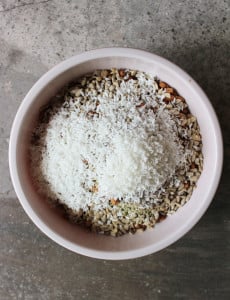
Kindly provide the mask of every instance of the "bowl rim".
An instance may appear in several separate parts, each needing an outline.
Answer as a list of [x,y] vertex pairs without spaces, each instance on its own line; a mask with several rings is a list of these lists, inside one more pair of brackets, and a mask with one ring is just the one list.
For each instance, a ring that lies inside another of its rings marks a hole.
[[[71,57],[61,62],[52,68],[41,77],[32,87],[24,98],[17,112],[11,128],[9,147],[9,166],[11,178],[15,191],[20,202],[25,211],[30,218],[41,231],[58,244],[76,253],[95,258],[102,259],[118,260],[127,259],[131,259],[140,257],[157,252],[171,245],[179,239],[195,226],[207,209],[213,199],[219,183],[222,171],[223,163],[223,140],[221,131],[217,116],[208,98],[204,92],[194,79],[179,67],[168,60],[155,54],[142,50],[130,48],[123,48],[116,47],[112,48],[102,48],[84,52]],[[81,63],[96,59],[110,57],[123,57],[127,56],[156,62],[161,65],[170,69],[179,74],[185,80],[189,80],[193,83],[193,88],[203,101],[212,121],[215,132],[214,132],[217,142],[217,160],[214,172],[215,175],[207,193],[205,202],[199,211],[176,231],[171,234],[169,238],[146,247],[133,250],[117,251],[100,251],[77,245],[61,236],[46,225],[32,208],[23,191],[20,181],[20,175],[17,169],[16,151],[20,126],[24,115],[32,101],[48,83],[55,79],[59,75],[71,68]]]

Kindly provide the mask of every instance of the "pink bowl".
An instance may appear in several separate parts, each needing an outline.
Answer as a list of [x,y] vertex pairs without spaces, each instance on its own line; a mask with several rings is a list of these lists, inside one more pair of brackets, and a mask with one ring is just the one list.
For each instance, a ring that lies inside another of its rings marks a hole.
[[[59,244],[77,253],[96,258],[118,260],[135,258],[156,252],[170,245],[180,238],[192,228],[206,211],[216,191],[221,174],[223,159],[223,143],[219,124],[215,113],[207,97],[195,81],[187,74],[174,64],[156,55],[140,50],[121,48],[107,48],[86,52],[71,58],[59,64],[42,76],[26,95],[16,115],[11,131],[9,151],[9,163],[11,176],[14,187],[20,202],[26,212],[31,219],[46,235]],[[75,78],[98,69],[111,68],[110,67],[135,69],[153,74],[173,87],[186,99],[192,112],[197,118],[200,126],[203,142],[204,168],[195,190],[189,202],[162,223],[156,225],[154,229],[132,235],[128,234],[117,238],[91,233],[78,226],[71,224],[52,208],[37,194],[31,183],[31,178],[28,167],[28,157],[27,153],[29,137],[40,108],[65,84]]]

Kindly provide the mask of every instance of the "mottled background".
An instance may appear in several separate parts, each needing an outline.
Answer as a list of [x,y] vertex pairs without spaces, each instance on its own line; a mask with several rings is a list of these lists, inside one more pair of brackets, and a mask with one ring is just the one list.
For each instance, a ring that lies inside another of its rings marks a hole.
[[[0,173],[0,299],[45,299],[125,299],[230,299],[229,277],[230,255],[230,224],[229,220],[230,206],[229,178],[230,174],[230,111],[229,107],[230,83],[229,77],[230,67],[230,0],[195,0],[191,1],[157,0],[96,1],[84,0],[75,1],[53,0],[42,1],[26,0],[0,0]],[[170,247],[156,254],[130,261],[113,262],[96,260],[72,253],[57,245],[40,232],[25,214],[16,197],[10,180],[7,157],[10,128],[17,109],[26,93],[41,75],[61,60],[86,50],[110,46],[124,46],[144,49],[169,59],[184,69],[197,80],[209,97],[217,112],[223,131],[225,146],[225,161],[222,179],[214,200],[203,218],[187,235]]]

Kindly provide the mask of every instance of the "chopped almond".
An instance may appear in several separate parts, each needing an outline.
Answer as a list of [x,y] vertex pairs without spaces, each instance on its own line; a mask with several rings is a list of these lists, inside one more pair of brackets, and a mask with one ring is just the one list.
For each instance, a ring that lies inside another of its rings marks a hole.
[[184,98],[180,96],[176,96],[177,101],[178,100],[182,100],[180,101],[185,102],[185,99]]
[[160,87],[162,88],[166,88],[167,86],[168,85],[164,82],[160,81],[159,84]]
[[117,205],[120,201],[117,199],[111,198],[113,199],[110,199],[111,204],[113,205]]
[[173,94],[174,93],[174,89],[170,87],[167,87],[166,90],[167,93]]
[[120,69],[118,72],[120,77],[124,77],[125,75],[125,70],[124,69]]

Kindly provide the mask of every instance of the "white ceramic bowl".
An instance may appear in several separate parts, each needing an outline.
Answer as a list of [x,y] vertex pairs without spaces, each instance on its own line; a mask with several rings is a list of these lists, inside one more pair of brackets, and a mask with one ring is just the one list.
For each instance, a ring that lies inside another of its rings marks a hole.
[[[13,124],[10,138],[9,157],[10,172],[13,184],[18,197],[25,211],[32,220],[46,235],[59,244],[77,253],[96,258],[117,260],[135,258],[156,252],[168,246],[180,238],[194,226],[207,209],[215,193],[221,175],[223,156],[223,148],[221,132],[216,115],[206,95],[192,78],[178,67],[161,57],[139,50],[123,48],[108,48],[89,51],[73,57],[59,64],[42,76],[27,94],[18,111]],[[71,224],[63,218],[42,199],[37,194],[31,183],[31,178],[28,167],[28,157],[27,152],[28,140],[39,110],[60,88],[73,79],[96,69],[112,68],[110,67],[135,69],[154,74],[174,88],[186,99],[192,112],[198,119],[203,139],[204,168],[195,190],[189,202],[162,223],[156,225],[154,229],[132,235],[128,234],[117,238],[90,233],[82,228]]]

